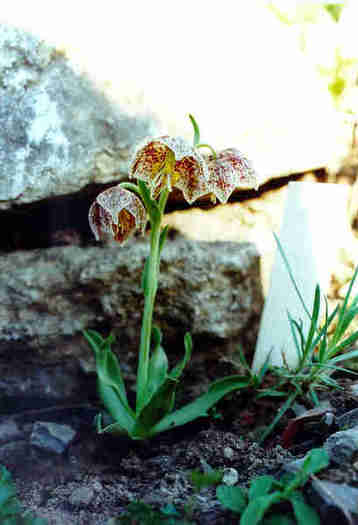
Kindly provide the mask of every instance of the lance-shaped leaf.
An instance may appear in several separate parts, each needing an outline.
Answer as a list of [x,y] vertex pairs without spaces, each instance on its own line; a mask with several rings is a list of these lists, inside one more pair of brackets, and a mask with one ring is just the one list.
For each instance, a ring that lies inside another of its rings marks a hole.
[[89,224],[97,240],[114,240],[123,243],[138,229],[144,233],[146,222],[146,211],[140,199],[132,192],[122,188],[118,185],[110,188],[99,194],[89,210]]
[[170,190],[175,187],[181,190],[187,202],[191,203],[200,197],[210,193],[207,182],[209,175],[207,165],[199,151],[181,137],[162,136],[162,137],[147,140],[136,152],[130,167],[130,176],[144,181],[150,186],[151,190],[152,196],[156,197],[166,187]]

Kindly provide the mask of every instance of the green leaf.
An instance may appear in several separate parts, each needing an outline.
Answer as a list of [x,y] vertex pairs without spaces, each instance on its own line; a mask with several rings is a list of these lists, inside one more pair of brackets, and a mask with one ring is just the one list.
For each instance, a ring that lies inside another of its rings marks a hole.
[[329,465],[329,457],[327,451],[323,448],[317,448],[310,451],[305,459],[303,464],[302,469],[307,475],[314,474],[325,468]]
[[146,404],[148,404],[153,396],[163,384],[167,376],[168,366],[168,360],[166,354],[164,350],[160,345],[160,339],[159,344],[154,351],[149,361],[148,372],[148,380],[146,388]]
[[[133,432],[136,422],[136,420],[133,414],[123,403],[121,399],[112,387],[99,383],[98,386],[99,395],[106,409],[112,417],[116,426],[110,425],[113,432],[121,432],[130,434]],[[108,431],[107,427],[102,431],[104,432]]]
[[152,428],[151,435],[154,435],[172,428],[183,425],[198,418],[207,416],[207,411],[219,401],[224,396],[233,391],[248,387],[251,381],[246,377],[234,375],[219,380],[213,383],[209,388],[208,392],[202,395],[192,402],[166,416]]
[[182,374],[185,368],[191,357],[193,344],[191,336],[189,332],[187,332],[184,337],[184,342],[185,352],[183,360],[180,361],[172,370],[169,375],[170,378],[174,380],[178,380]]
[[160,255],[164,247],[168,232],[169,228],[169,225],[166,225],[162,230],[160,234],[159,245],[159,255]]
[[178,383],[168,378],[166,380],[151,398],[150,402],[146,404],[140,413],[138,420],[138,426],[134,429],[133,434],[138,437],[146,437],[152,434],[151,430],[154,425],[162,420],[166,415],[172,411],[174,405],[176,388]]
[[256,375],[257,381],[257,385],[260,385],[262,382],[266,373],[268,370],[270,366],[270,364],[272,349],[271,349],[269,353],[268,353],[264,362],[262,366],[259,370],[258,374]]
[[107,431],[116,432],[121,431],[130,434],[134,428],[135,424],[135,418],[134,413],[129,406],[126,394],[126,391],[117,357],[111,350],[111,344],[115,339],[112,334],[105,339],[100,334],[93,330],[86,330],[84,335],[95,353],[96,361],[97,377],[98,393],[106,409],[116,423],[100,431],[106,432]]
[[[190,335],[188,332],[184,337],[185,353],[183,360],[178,363],[168,375],[164,379],[160,385],[157,381],[158,386],[156,391],[149,396],[145,405],[141,411],[139,421],[142,429],[145,428],[146,433],[151,432],[151,428],[172,411],[174,406],[176,389],[178,385],[178,380],[191,356],[192,350],[192,340]],[[163,360],[163,350],[162,348],[157,358]],[[163,377],[163,369],[161,373]],[[167,370],[167,363],[166,365],[166,372]]]
[[[358,332],[356,332],[350,336],[341,343],[335,348],[335,350],[334,354],[336,354],[340,352],[346,348],[348,348],[354,344],[358,339]],[[347,359],[346,354],[343,353],[342,355],[330,359],[330,362],[334,363]]]
[[240,521],[240,525],[255,525],[259,524],[263,517],[266,511],[276,502],[280,501],[280,497],[279,493],[267,494],[269,495],[262,496],[251,501],[249,503],[242,515]]
[[151,342],[152,349],[155,350],[160,344],[161,346],[162,338],[162,333],[160,329],[157,325],[153,325],[152,327]]
[[117,357],[111,350],[111,345],[115,340],[114,334],[111,334],[105,339],[98,333],[93,330],[88,330],[83,332],[85,337],[91,346],[95,353],[98,382],[104,386],[111,386],[118,394],[123,405],[129,410],[130,410],[127,399],[126,391],[119,364]]
[[194,135],[193,142],[194,147],[198,145],[200,142],[200,132],[199,127],[194,117],[190,114],[189,113],[189,118],[193,127],[194,131]]
[[216,485],[222,481],[223,473],[224,472],[212,469],[207,472],[202,472],[198,470],[192,470],[189,474],[189,479],[192,484],[197,492],[199,492],[203,489]]
[[298,525],[320,525],[320,519],[318,514],[315,509],[308,505],[305,501],[303,496],[300,492],[296,491],[290,495],[289,500],[293,507],[294,514],[296,518]]
[[293,392],[282,406],[278,412],[272,423],[270,424],[264,432],[259,441],[259,443],[261,443],[265,440],[275,427],[286,411],[290,408],[298,394],[297,392]]
[[275,479],[269,475],[265,475],[256,478],[252,480],[249,490],[248,496],[250,501],[251,500],[261,496],[268,494],[275,483]]
[[329,13],[335,22],[338,23],[341,15],[342,9],[343,11],[344,5],[341,4],[343,3],[328,3],[324,5],[325,10]]
[[305,346],[304,351],[304,355],[308,354],[310,350],[312,341],[317,329],[317,326],[319,322],[320,302],[321,301],[320,296],[320,288],[317,284],[315,291],[312,316],[310,327]]
[[321,448],[313,449],[306,455],[303,464],[301,468],[294,476],[292,480],[288,484],[285,489],[283,495],[284,497],[288,497],[289,494],[296,489],[304,485],[307,481],[310,475],[316,473],[325,468],[329,465],[329,458],[328,454],[325,449]]
[[344,324],[344,320],[348,303],[352,289],[352,288],[357,277],[358,271],[358,266],[357,266],[352,279],[349,286],[348,290],[342,305],[341,306],[339,310],[338,322],[333,337],[333,345],[335,346],[336,344],[343,334],[342,329],[342,325]]
[[244,491],[241,487],[237,486],[233,486],[219,485],[216,490],[216,495],[221,504],[226,508],[236,513],[241,514],[244,510],[247,504],[247,500],[246,495]]

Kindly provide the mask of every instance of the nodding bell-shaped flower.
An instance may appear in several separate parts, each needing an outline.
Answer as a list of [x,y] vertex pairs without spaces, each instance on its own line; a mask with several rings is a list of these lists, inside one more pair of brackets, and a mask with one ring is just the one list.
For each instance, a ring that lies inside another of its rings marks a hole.
[[253,188],[258,189],[259,183],[259,178],[252,166],[251,162],[238,150],[234,148],[229,148],[217,153],[216,158],[212,155],[206,156],[209,172],[209,179],[208,183],[215,203],[216,198],[222,203],[226,203],[228,199],[236,188],[240,187],[245,188]]
[[124,243],[138,228],[143,234],[146,223],[146,211],[140,199],[134,194],[118,185],[110,188],[99,194],[89,210],[89,224],[97,240],[114,240],[120,243]]
[[151,189],[151,193],[153,197],[158,196],[163,189],[168,188],[170,192],[173,186],[181,190],[186,201],[190,204],[200,197],[208,194],[210,191],[208,184],[209,173],[207,164],[197,149],[188,144],[183,138],[179,137],[162,136],[158,138],[147,140],[143,146],[138,149],[130,166],[130,176],[145,181]]

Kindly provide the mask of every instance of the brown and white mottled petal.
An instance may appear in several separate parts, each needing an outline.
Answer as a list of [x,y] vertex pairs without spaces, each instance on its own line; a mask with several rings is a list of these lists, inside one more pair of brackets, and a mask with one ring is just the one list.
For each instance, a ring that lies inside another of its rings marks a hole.
[[213,160],[208,160],[209,176],[209,186],[212,194],[222,203],[226,203],[229,198],[237,186],[237,176],[234,169],[230,163],[223,161],[219,161]]
[[209,177],[208,168],[202,155],[182,137],[163,136],[158,138],[148,140],[138,149],[130,166],[130,176],[147,182],[151,189],[152,196],[156,197],[165,186],[170,190],[175,187],[182,190],[185,198],[191,203],[197,198],[207,193],[205,187]]
[[168,153],[168,149],[165,143],[161,139],[165,137],[161,137],[157,139],[148,139],[139,146],[130,165],[129,172],[129,176],[142,180],[149,183],[157,176],[160,171],[164,168]]
[[146,223],[146,211],[140,199],[133,193],[119,186],[115,186],[99,194],[89,210],[89,224],[97,240],[114,240],[123,243],[138,229],[144,232]]
[[185,157],[181,160],[176,162],[172,179],[172,185],[181,190],[186,201],[190,204],[200,197],[210,194],[210,188],[208,184],[209,173],[207,164],[202,157],[200,164],[194,157]]
[[218,153],[217,158],[218,163],[225,162],[229,163],[235,171],[236,175],[236,187],[251,188],[258,189],[260,183],[260,179],[258,175],[254,169],[250,160],[241,152],[235,148],[228,148]]

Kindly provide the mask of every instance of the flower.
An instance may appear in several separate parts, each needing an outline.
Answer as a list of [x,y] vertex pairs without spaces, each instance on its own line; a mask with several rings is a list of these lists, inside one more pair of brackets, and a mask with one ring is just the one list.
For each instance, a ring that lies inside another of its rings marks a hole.
[[257,189],[259,185],[259,178],[252,166],[251,162],[238,150],[234,148],[229,148],[217,153],[216,158],[212,155],[206,156],[209,172],[209,177],[208,184],[215,199],[218,198],[221,203],[225,203],[236,188],[240,187]]
[[140,199],[130,191],[122,188],[118,185],[110,188],[99,194],[89,210],[89,224],[97,240],[114,240],[120,243],[124,243],[137,228],[144,232],[146,221],[146,211]]
[[207,183],[209,175],[208,167],[198,150],[188,144],[183,138],[179,137],[162,136],[162,137],[147,140],[143,146],[137,150],[130,167],[130,176],[147,182],[151,189],[152,196],[156,197],[166,186],[170,190],[175,187],[181,190],[186,200],[190,204],[203,195],[207,195],[210,191]]

